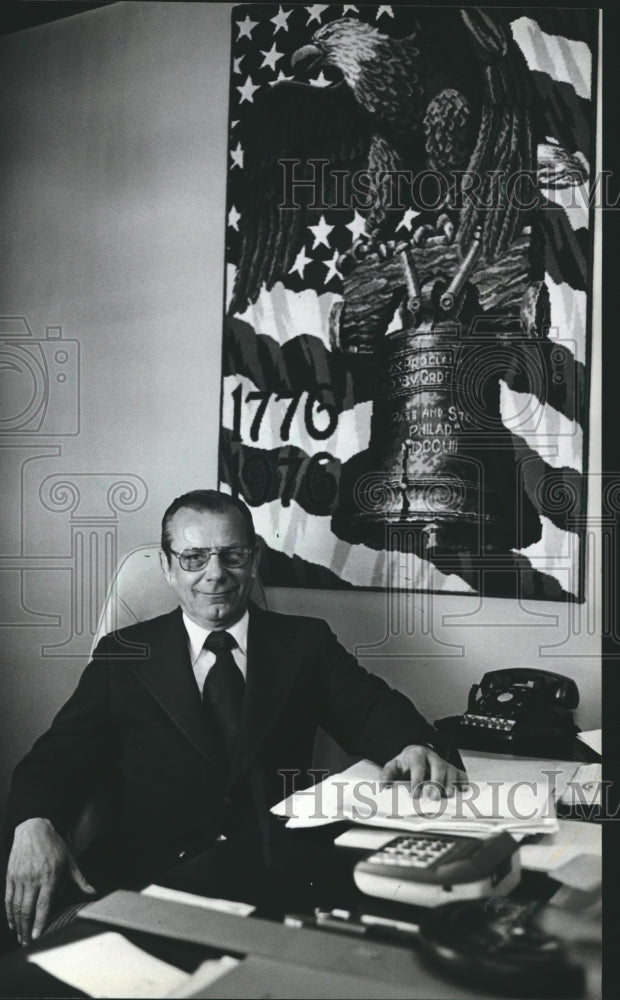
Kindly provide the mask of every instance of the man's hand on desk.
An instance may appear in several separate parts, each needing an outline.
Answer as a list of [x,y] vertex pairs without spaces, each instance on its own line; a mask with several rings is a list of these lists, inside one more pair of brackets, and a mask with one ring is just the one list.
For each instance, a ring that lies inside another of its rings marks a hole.
[[53,896],[66,873],[84,893],[91,894],[97,892],[85,879],[65,842],[48,819],[37,817],[26,820],[16,827],[7,870],[5,904],[8,924],[16,933],[20,944],[25,946],[38,937],[44,928],[50,912]]
[[456,788],[468,783],[466,773],[445,761],[430,747],[423,745],[412,745],[405,748],[395,757],[384,765],[379,779],[386,782],[409,780],[413,789],[420,785],[420,793],[435,799],[441,798],[442,791],[447,797],[454,795]]

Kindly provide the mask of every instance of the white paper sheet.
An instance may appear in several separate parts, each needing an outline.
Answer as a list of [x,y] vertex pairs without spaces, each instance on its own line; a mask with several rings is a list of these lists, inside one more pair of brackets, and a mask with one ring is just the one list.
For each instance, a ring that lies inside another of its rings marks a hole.
[[256,909],[254,905],[237,901],[208,897],[165,887],[155,884],[151,884],[142,890],[142,894],[158,898],[232,914],[236,916],[246,917]]
[[583,763],[578,766],[571,780],[564,791],[561,800],[562,804],[572,808],[590,808],[596,806],[600,807],[603,789],[602,780],[602,762],[595,763]]
[[543,785],[555,796],[556,801],[561,797],[579,765],[575,762],[551,759],[542,759],[500,754],[485,754],[473,751],[462,751],[461,756],[469,778],[474,781],[494,781],[499,780],[511,783],[519,781],[528,781]]
[[602,729],[595,729],[597,730],[584,731],[580,732],[577,736],[578,739],[592,749],[597,753],[602,756]]
[[345,818],[342,811],[343,788],[349,781],[366,780],[378,780],[381,770],[379,766],[368,760],[362,760],[342,772],[328,777],[310,788],[297,792],[272,807],[271,812],[275,815],[290,817],[287,826],[305,828],[324,825]]
[[409,783],[399,782],[386,786],[379,782],[380,768],[368,761],[363,761],[344,772],[330,777],[321,783],[291,797],[273,808],[273,813],[289,816],[288,827],[305,828],[345,819],[362,824],[402,830],[429,830],[448,829],[454,833],[481,834],[505,830],[522,834],[557,830],[554,803],[554,783],[542,779],[538,770],[536,781],[517,776],[518,772],[489,781],[471,778],[470,786],[448,798],[434,799],[424,795],[412,797]]
[[397,783],[378,790],[369,783],[358,783],[353,792],[353,801],[345,799],[344,813],[346,817],[357,823],[411,830],[424,829],[445,829],[455,833],[507,831],[532,832],[555,829],[557,824],[553,803],[549,799],[546,788],[527,782],[508,783],[504,782],[472,782],[470,787],[448,798],[432,799],[424,796],[412,797],[408,783]]
[[337,837],[334,842],[335,846],[369,851],[378,850],[390,841],[393,840],[395,835],[394,830],[379,829],[359,826],[350,828]]
[[55,948],[29,955],[28,960],[68,985],[96,998],[157,998],[182,987],[189,979],[189,974],[150,955],[134,945],[117,932],[107,932]]

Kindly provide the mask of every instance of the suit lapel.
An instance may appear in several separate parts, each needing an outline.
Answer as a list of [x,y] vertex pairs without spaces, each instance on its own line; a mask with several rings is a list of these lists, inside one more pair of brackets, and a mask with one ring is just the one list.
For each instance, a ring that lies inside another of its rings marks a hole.
[[238,748],[232,763],[230,778],[232,783],[243,769],[254,763],[261,744],[273,727],[295,679],[297,668],[296,658],[291,657],[291,646],[295,637],[294,629],[287,627],[286,619],[263,611],[251,604],[249,610],[246,687]]
[[183,623],[181,611],[179,607],[164,619],[160,636],[154,637],[147,660],[133,664],[134,673],[185,737],[192,743],[196,750],[212,764],[222,769],[221,753],[214,733],[207,720],[192,669],[189,655],[187,634]]

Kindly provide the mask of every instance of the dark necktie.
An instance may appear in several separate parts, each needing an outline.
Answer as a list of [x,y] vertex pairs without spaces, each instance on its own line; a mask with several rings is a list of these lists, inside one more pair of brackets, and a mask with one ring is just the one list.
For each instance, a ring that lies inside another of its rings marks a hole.
[[204,648],[214,652],[216,658],[207,675],[203,690],[203,703],[207,704],[210,708],[229,763],[231,758],[239,728],[245,684],[242,674],[234,659],[231,650],[237,646],[236,640],[227,631],[212,631],[204,642]]

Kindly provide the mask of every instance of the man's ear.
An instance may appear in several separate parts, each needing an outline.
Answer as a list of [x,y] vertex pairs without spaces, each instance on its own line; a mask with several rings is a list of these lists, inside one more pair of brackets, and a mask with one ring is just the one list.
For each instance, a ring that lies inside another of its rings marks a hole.
[[164,551],[160,549],[159,553],[160,565],[166,581],[170,584],[170,566],[167,555]]

